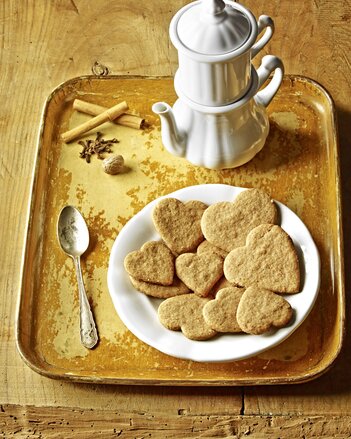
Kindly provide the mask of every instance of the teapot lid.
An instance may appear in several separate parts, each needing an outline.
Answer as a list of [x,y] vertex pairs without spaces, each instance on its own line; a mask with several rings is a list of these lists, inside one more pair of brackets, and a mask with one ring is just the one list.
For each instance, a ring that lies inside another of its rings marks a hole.
[[235,2],[231,1],[215,0],[200,0],[192,3],[179,11],[179,13],[173,18],[177,18],[176,30],[177,36],[181,43],[187,48],[194,52],[205,55],[218,55],[227,53],[237,49],[244,45],[249,38],[252,32],[252,28],[250,20],[239,5],[237,9]]

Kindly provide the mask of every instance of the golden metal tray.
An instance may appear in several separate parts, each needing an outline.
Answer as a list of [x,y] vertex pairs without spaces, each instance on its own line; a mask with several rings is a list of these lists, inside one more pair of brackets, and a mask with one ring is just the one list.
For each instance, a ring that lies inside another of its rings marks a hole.
[[[151,112],[151,104],[160,100],[174,102],[173,80],[168,78],[122,77],[82,77],[70,80],[58,87],[48,98],[42,118],[34,177],[26,246],[23,257],[22,280],[17,319],[17,346],[25,362],[37,372],[53,378],[99,383],[187,385],[243,385],[303,382],[319,376],[331,366],[340,351],[343,338],[345,311],[339,165],[334,106],[331,99],[323,88],[309,79],[287,75],[279,92],[269,107],[271,129],[265,147],[251,162],[237,169],[214,171],[193,166],[184,159],[173,157],[162,148],[159,121]],[[309,228],[320,252],[322,264],[321,290],[314,308],[300,328],[282,344],[254,358],[228,363],[199,363],[172,358],[142,343],[124,327],[113,307],[108,291],[106,278],[110,249],[118,233],[126,222],[147,203],[155,198],[186,186],[204,183],[222,183],[246,187],[260,187],[295,211]],[[79,157],[81,147],[77,143],[65,144],[59,139],[61,133],[90,117],[72,111],[72,102],[76,97],[107,107],[124,100],[150,123],[148,129],[138,130],[109,123],[99,128],[106,138],[116,137],[121,141],[114,146],[114,152],[124,156],[129,171],[116,177],[105,174],[97,157],[93,156],[89,164]],[[96,349],[89,351],[81,346],[79,338],[78,294],[72,261],[60,250],[56,236],[56,224],[60,209],[68,203],[77,206],[86,218],[91,234],[91,244],[82,261],[84,279],[96,319],[101,341]]]

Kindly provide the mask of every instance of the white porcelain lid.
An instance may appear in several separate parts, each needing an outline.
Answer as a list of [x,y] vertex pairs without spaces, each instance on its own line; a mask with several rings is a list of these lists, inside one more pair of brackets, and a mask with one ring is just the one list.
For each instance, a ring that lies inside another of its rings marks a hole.
[[230,52],[239,48],[247,41],[252,31],[250,22],[247,16],[242,12],[234,7],[235,3],[230,1],[226,3],[222,0],[203,0],[189,5],[179,18],[177,25],[177,34],[179,39],[185,47],[194,52],[207,55],[218,55]]

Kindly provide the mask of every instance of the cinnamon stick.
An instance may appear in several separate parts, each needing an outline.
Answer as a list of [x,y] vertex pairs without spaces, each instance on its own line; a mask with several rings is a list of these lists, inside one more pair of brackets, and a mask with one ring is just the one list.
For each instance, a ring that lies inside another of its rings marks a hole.
[[[75,99],[73,103],[73,109],[94,116],[98,115],[105,111],[107,108],[102,106],[83,101],[79,99]],[[138,116],[130,114],[123,114],[116,118],[113,122],[120,125],[130,127],[136,129],[140,129],[146,120]]]
[[81,135],[84,134],[90,130],[99,126],[107,121],[112,121],[127,111],[128,107],[127,103],[124,101],[108,109],[96,116],[90,120],[66,132],[61,135],[62,140],[67,143],[77,138]]

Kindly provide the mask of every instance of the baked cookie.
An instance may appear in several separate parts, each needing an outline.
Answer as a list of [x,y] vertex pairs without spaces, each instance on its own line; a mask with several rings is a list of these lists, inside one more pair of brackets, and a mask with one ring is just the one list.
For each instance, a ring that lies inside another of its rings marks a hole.
[[211,291],[210,295],[214,297],[215,297],[218,291],[225,288],[233,287],[237,287],[237,285],[231,283],[224,277],[226,276],[222,276],[219,281],[215,284]]
[[264,192],[258,189],[249,189],[239,193],[233,202],[219,202],[212,205],[207,208],[202,216],[201,223],[202,232],[207,240],[214,245],[228,252],[236,248],[244,245],[247,235],[252,229],[261,224],[266,223],[275,224],[278,218],[277,209],[270,196]]
[[203,203],[199,201],[191,201],[184,203],[174,198],[164,198],[155,207],[152,214],[153,223],[156,229],[166,244],[172,251],[176,255],[177,255],[195,250],[199,244],[204,240],[200,225],[201,217],[207,206]]
[[206,323],[203,316],[203,308],[208,301],[208,299],[200,297],[194,294],[188,294],[170,298],[169,298],[161,303],[158,309],[158,313],[159,319],[162,325],[171,330],[181,330],[185,337],[194,340],[206,340],[216,335],[216,331],[209,327]]
[[254,284],[272,291],[286,293],[295,293],[299,291],[300,285],[300,274],[298,257],[293,243],[290,237],[281,227],[276,225],[265,224],[257,227],[249,233],[245,246],[233,250],[229,253],[224,262],[224,274],[228,281],[242,287],[247,287]]
[[246,289],[240,301],[237,311],[237,320],[239,325],[244,332],[251,334],[262,334],[270,330],[272,327],[279,328],[286,326],[292,318],[293,311],[289,303],[282,297],[268,290],[255,286],[253,286]]
[[237,321],[236,314],[239,303],[244,291],[244,288],[231,287],[225,288],[218,291],[215,299],[210,301],[204,306],[203,311],[204,318],[207,324],[213,329],[218,332],[224,333],[228,332],[232,333],[243,332]]
[[164,285],[172,285],[174,274],[174,257],[172,253],[166,245],[159,241],[149,241],[142,246],[140,250],[134,251],[130,253],[125,257],[124,264],[125,268],[129,275],[141,281]]
[[223,259],[219,256],[213,253],[205,253],[201,255],[190,253],[186,253],[177,257],[175,263],[176,274],[188,287],[198,295],[204,297],[208,296],[210,293],[212,288],[223,275]]
[[206,209],[207,209],[208,205],[198,200],[191,200],[184,203],[186,207],[186,208],[191,210],[193,215],[199,220],[201,220],[203,214]]
[[130,275],[130,280],[134,288],[140,292],[152,297],[164,299],[180,295],[189,293],[191,292],[189,288],[175,276],[171,285],[162,285],[151,283],[145,282],[134,278]]
[[216,246],[210,243],[209,241],[205,240],[198,246],[197,250],[197,254],[202,254],[206,252],[216,253],[224,259],[227,255],[229,253]]

